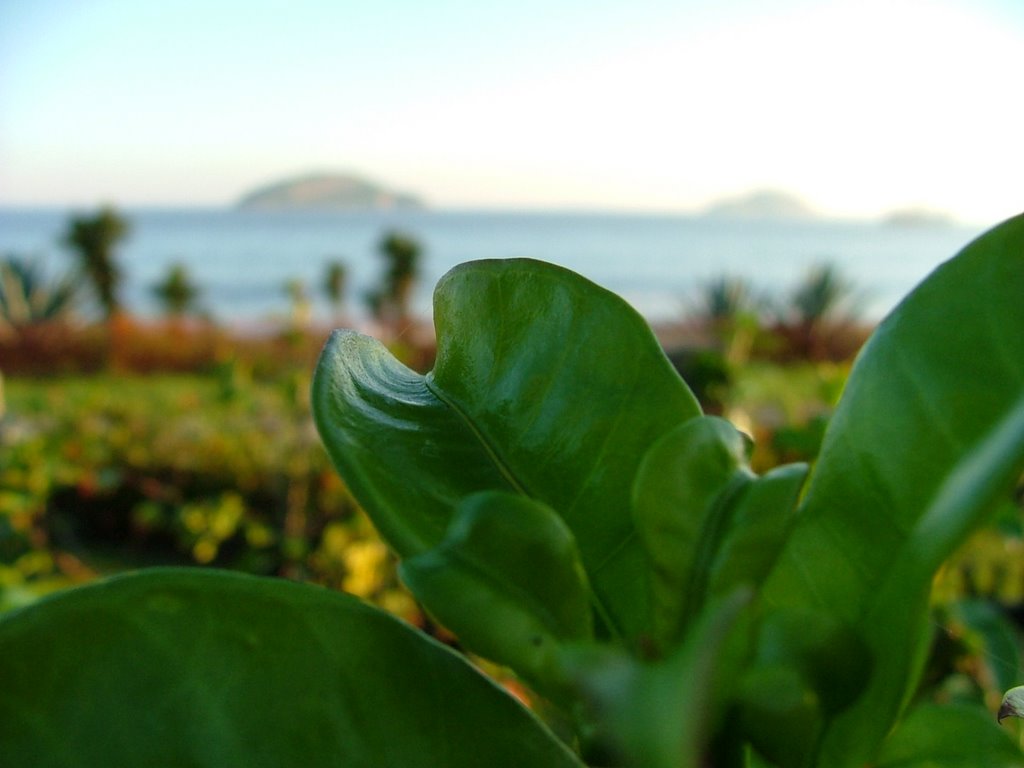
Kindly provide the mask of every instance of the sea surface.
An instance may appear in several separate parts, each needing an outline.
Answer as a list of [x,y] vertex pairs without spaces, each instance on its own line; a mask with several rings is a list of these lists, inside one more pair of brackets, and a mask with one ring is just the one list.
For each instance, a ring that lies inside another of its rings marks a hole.
[[[415,311],[429,317],[433,284],[448,270],[463,261],[491,258],[530,257],[561,264],[622,295],[653,323],[680,318],[696,303],[702,284],[724,275],[744,277],[764,295],[783,300],[813,266],[832,263],[854,284],[865,319],[878,320],[926,275],[983,231],[981,227],[963,226],[900,227],[871,222],[811,220],[734,220],[682,215],[492,211],[263,212],[226,209],[124,209],[132,231],[115,253],[125,279],[123,299],[132,311],[153,316],[160,310],[151,290],[174,262],[184,263],[201,290],[201,305],[220,322],[244,324],[283,318],[289,311],[288,280],[303,281],[319,319],[327,319],[329,309],[321,289],[326,263],[341,260],[348,269],[347,308],[356,318],[365,313],[363,295],[379,282],[384,264],[376,249],[384,233],[398,229],[418,239],[423,246],[422,273],[415,299]],[[69,270],[76,262],[61,241],[70,216],[84,211],[49,209],[0,209],[0,253],[40,256],[51,274]]]

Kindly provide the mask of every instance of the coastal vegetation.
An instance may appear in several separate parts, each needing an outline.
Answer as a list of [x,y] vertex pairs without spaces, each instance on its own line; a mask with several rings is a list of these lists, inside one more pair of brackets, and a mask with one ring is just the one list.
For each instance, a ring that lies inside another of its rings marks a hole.
[[381,240],[378,251],[384,263],[384,268],[379,287],[370,291],[365,298],[375,318],[385,326],[397,330],[409,324],[411,317],[411,299],[414,286],[419,276],[422,247],[414,237],[402,232],[390,231]]
[[[126,315],[109,280],[118,327],[76,313],[61,277],[12,280],[10,295],[49,296],[26,321],[0,293],[6,331],[0,335],[0,367],[6,375],[0,416],[0,681],[0,746],[24,765],[110,765],[115,735],[118,761],[279,764],[600,765],[752,767],[1024,765],[1020,752],[994,720],[1003,692],[1020,682],[1018,554],[1024,538],[1019,492],[1024,440],[1019,339],[1003,330],[1020,326],[1022,223],[1015,219],[986,234],[928,280],[875,332],[854,365],[854,354],[870,331],[857,314],[857,290],[832,266],[816,270],[784,297],[765,297],[751,281],[723,276],[690,302],[684,346],[663,344],[625,302],[567,270],[528,260],[481,262],[450,272],[435,292],[436,344],[413,344],[398,326],[415,321],[408,301],[424,246],[409,233],[383,232],[379,311],[387,342],[311,326],[296,313],[262,336],[246,336],[193,315],[201,287],[173,268],[158,285],[169,320],[146,323]],[[344,314],[346,268],[336,259],[320,286],[338,317]],[[116,237],[105,238],[107,269],[116,276]]]
[[187,267],[179,262],[175,262],[169,268],[163,280],[152,287],[153,294],[158,300],[167,315],[174,318],[179,318],[190,312],[195,311],[200,294],[200,288],[193,282]]
[[121,308],[120,288],[122,274],[114,252],[117,246],[130,232],[129,222],[111,208],[105,207],[92,216],[87,215],[72,217],[64,237],[65,242],[78,257],[81,273],[93,288],[95,301],[107,319],[113,318]]
[[334,318],[339,321],[343,316],[348,272],[345,263],[336,259],[327,264],[323,278],[323,291],[331,307]]
[[78,283],[71,274],[53,278],[47,275],[39,262],[25,257],[8,256],[0,261],[0,335],[13,336],[44,324],[62,321],[69,316],[74,307],[78,292]]

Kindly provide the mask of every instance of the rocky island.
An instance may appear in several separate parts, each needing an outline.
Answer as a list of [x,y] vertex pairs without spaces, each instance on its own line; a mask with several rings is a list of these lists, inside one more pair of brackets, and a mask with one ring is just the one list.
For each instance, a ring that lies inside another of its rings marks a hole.
[[778,190],[758,190],[743,195],[718,201],[704,210],[703,214],[710,217],[728,219],[808,219],[816,217],[816,212],[802,200],[794,195]]
[[236,204],[238,208],[256,210],[365,210],[425,207],[423,201],[415,195],[390,189],[360,176],[344,173],[311,173],[282,180],[259,187],[243,195]]

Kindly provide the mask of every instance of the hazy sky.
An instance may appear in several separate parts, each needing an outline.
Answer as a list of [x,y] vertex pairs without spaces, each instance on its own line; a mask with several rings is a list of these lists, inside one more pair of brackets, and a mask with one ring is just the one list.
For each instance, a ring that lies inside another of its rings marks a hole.
[[689,210],[721,196],[767,186],[792,190],[828,214],[870,216],[894,207],[925,205],[947,210],[974,222],[989,223],[1024,209],[1024,0],[726,0],[619,0],[521,0],[509,4],[468,0],[285,0],[281,2],[90,0],[1,0],[0,5],[0,204],[225,204],[256,183],[313,169],[351,170],[420,194],[438,206],[576,207]]

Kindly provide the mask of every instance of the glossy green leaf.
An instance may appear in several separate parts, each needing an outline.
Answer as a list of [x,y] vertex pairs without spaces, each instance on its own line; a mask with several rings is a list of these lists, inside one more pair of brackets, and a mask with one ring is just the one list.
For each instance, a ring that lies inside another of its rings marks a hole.
[[652,446],[640,466],[633,488],[633,507],[637,530],[652,563],[653,627],[655,644],[661,652],[671,648],[690,620],[701,610],[711,560],[727,528],[731,499],[744,488],[752,473],[745,467],[745,446],[741,435],[730,423],[717,417],[701,417],[679,426]]
[[590,594],[572,533],[551,508],[527,498],[500,492],[485,492],[464,499],[445,539],[437,548],[405,560],[400,567],[402,578],[425,608],[458,637],[468,650],[510,667],[542,688],[553,679],[555,656],[562,643],[586,641],[592,638]]
[[693,395],[674,371],[644,320],[619,297],[562,268],[529,260],[472,262],[455,268],[438,283],[433,301],[439,349],[434,372],[422,377],[398,364],[378,342],[346,332],[335,332],[323,352],[314,381],[313,408],[321,436],[339,471],[387,540],[405,557],[433,548],[440,542],[456,507],[463,497],[481,490],[512,490],[545,503],[557,511],[575,535],[598,605],[612,630],[633,639],[647,629],[648,605],[644,555],[635,537],[629,504],[634,475],[644,450],[668,430],[700,413]]
[[653,624],[655,645],[663,651],[671,647],[708,598],[730,594],[739,584],[755,585],[768,573],[784,541],[807,467],[797,466],[782,468],[759,478],[748,468],[744,438],[730,423],[715,416],[693,419],[674,429],[651,447],[641,464],[633,489],[633,505],[637,530],[653,565]]
[[778,467],[751,481],[735,501],[728,532],[721,542],[708,575],[707,597],[712,598],[730,594],[736,587],[744,584],[759,585],[771,570],[786,540],[796,512],[798,497],[808,473],[806,464],[792,464]]
[[744,761],[742,764],[743,768],[777,768],[777,766],[773,765],[767,761],[761,756],[751,749],[752,748],[747,747]]
[[917,674],[927,636],[927,600],[931,577],[939,565],[982,520],[1000,495],[1007,492],[1024,465],[1024,262],[1024,216],[989,231],[932,274],[880,326],[859,356],[827,433],[801,509],[800,519],[766,587],[767,600],[778,609],[829,614],[860,633],[872,655],[872,671],[865,693],[828,726],[820,763],[829,767],[860,766],[869,761],[904,702]]
[[791,665],[761,665],[756,667],[745,676],[737,694],[738,716],[744,739],[748,740],[758,757],[771,760],[772,764],[799,767],[810,765],[824,721],[817,694]]
[[760,623],[755,654],[743,676],[736,704],[744,735],[761,754],[781,766],[800,768],[815,765],[819,741],[829,719],[851,703],[864,689],[870,669],[870,658],[859,634],[824,612],[770,612]]
[[739,589],[727,598],[710,602],[669,657],[654,663],[645,663],[612,647],[583,649],[576,655],[567,654],[567,677],[576,680],[583,697],[606,734],[612,739],[613,752],[621,762],[640,768],[701,768],[732,690],[739,660],[747,651],[751,590]]
[[144,766],[367,766],[580,766],[578,760],[523,707],[454,653],[401,622],[350,597],[311,586],[221,572],[162,569],[116,578],[59,594],[4,617],[0,624],[0,759],[5,768]]
[[385,539],[403,556],[429,550],[442,540],[459,500],[472,493],[487,489],[516,490],[515,486],[489,454],[471,425],[428,388],[427,379],[404,366],[378,340],[348,331],[333,332],[320,358],[313,383],[313,409],[320,435],[338,470]]
[[948,705],[924,704],[914,709],[886,740],[877,763],[878,768],[1016,768],[1024,767],[1024,756],[1005,731],[998,727],[986,709],[971,705]]

